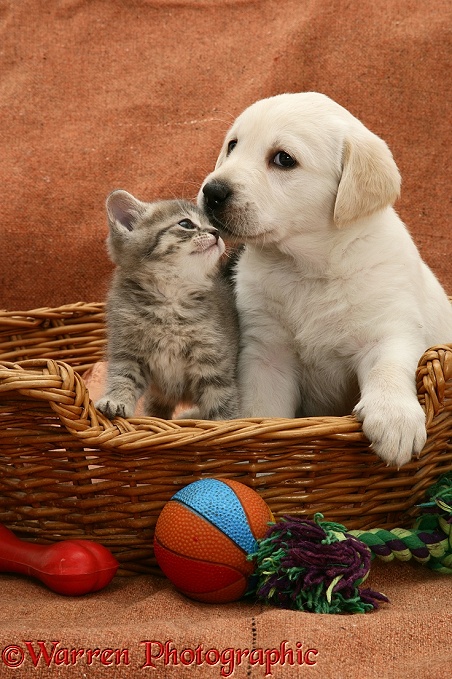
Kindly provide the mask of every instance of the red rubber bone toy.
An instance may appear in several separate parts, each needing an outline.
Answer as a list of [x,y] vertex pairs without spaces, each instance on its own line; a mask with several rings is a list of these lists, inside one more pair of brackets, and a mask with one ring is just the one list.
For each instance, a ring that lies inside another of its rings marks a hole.
[[56,593],[71,596],[77,596],[100,590],[110,583],[120,565],[107,548],[95,542],[83,540],[68,540],[48,545],[38,545],[21,541],[9,530],[0,524],[0,572],[13,572],[35,577]]

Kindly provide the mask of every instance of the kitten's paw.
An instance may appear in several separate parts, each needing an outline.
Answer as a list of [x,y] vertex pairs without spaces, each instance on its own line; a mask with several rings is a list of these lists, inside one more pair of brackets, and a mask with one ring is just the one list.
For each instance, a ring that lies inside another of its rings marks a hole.
[[362,422],[363,432],[370,442],[372,450],[389,466],[395,466],[399,468],[411,460],[413,455],[419,455],[424,447],[427,436],[425,424],[425,414],[417,399],[410,396],[405,398],[400,394],[396,399],[386,398],[372,398],[370,394],[366,399],[361,399],[354,410],[355,417]]
[[233,419],[238,417],[238,408],[227,406],[222,406],[224,407],[212,408],[207,411],[203,411],[202,408],[196,407],[179,412],[175,419],[186,419],[209,420],[216,420],[220,421]]
[[175,419],[181,420],[186,419],[203,419],[200,412],[199,408],[195,407],[192,408],[183,410],[182,411],[177,413]]
[[97,401],[95,404],[96,409],[101,412],[110,419],[117,417],[121,417],[125,418],[132,417],[134,413],[134,409],[129,405],[122,402],[118,402],[110,397],[106,396]]
[[210,420],[215,421],[222,421],[235,419],[239,418],[239,409],[234,405],[229,403],[225,405],[221,405],[206,412],[201,414],[202,419]]

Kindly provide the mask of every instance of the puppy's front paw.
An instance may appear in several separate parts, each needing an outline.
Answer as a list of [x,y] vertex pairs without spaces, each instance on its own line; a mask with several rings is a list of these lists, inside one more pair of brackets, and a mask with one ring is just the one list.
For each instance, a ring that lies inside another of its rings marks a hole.
[[109,396],[105,396],[97,401],[95,404],[96,409],[100,411],[110,419],[117,417],[117,416],[125,418],[132,417],[133,415],[133,407],[125,403],[117,401]]
[[370,442],[373,450],[390,466],[395,466],[399,468],[411,460],[413,455],[419,455],[424,447],[427,437],[425,422],[425,414],[417,399],[400,395],[398,399],[364,397],[357,405],[354,411],[355,417],[362,422],[363,432]]

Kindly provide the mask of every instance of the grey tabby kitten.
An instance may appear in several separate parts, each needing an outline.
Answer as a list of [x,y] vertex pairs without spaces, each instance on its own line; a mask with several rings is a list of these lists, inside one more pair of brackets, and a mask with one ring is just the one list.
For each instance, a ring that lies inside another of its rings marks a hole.
[[109,225],[108,249],[112,260],[117,265],[107,302],[108,363],[106,393],[96,404],[97,408],[111,419],[116,416],[129,417],[133,415],[138,397],[145,393],[144,408],[147,415],[169,419],[180,402],[192,404],[195,408],[177,416],[217,420],[238,417],[238,395],[236,377],[239,331],[232,287],[220,271],[220,258],[226,248],[218,232],[198,208],[187,201],[175,200],[150,203],[141,202],[125,191],[115,191],[107,199],[106,206]]

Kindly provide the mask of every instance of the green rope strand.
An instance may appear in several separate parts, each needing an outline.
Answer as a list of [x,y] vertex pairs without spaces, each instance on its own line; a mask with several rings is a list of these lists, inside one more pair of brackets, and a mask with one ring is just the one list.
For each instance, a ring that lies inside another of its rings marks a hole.
[[361,530],[352,530],[347,533],[357,538],[368,546],[373,556],[387,562],[397,559],[403,561],[413,559],[437,572],[452,575],[452,474],[444,474],[438,481],[427,493],[429,500],[418,507],[428,510],[417,519],[412,530],[398,528],[387,530],[376,528],[365,531]]

